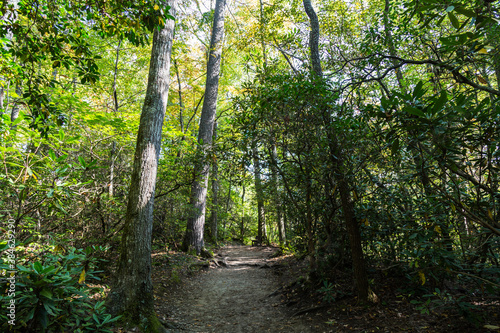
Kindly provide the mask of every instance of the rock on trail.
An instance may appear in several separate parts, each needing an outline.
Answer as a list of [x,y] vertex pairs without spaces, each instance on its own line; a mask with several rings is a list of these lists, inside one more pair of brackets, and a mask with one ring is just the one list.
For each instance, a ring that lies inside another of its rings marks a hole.
[[169,330],[172,332],[211,332],[224,333],[257,332],[324,332],[321,328],[306,317],[291,317],[285,306],[281,304],[279,293],[274,293],[279,287],[269,269],[265,269],[266,259],[274,250],[270,248],[261,247],[229,246],[222,249],[218,258],[224,258],[227,266],[208,270],[187,281],[167,295],[169,322],[174,322],[178,328]]

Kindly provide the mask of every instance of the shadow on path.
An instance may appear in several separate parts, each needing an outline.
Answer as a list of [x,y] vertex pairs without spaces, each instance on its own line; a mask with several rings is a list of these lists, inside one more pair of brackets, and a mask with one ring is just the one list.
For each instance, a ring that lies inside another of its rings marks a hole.
[[266,264],[266,260],[276,249],[268,247],[259,247],[237,246],[232,245],[220,250],[218,257],[226,262],[228,266],[211,269],[187,281],[167,295],[169,314],[168,321],[176,323],[178,329],[171,329],[170,332],[212,332],[223,333],[256,332],[327,332],[305,317],[291,317],[281,303],[279,293],[274,293],[279,287]]

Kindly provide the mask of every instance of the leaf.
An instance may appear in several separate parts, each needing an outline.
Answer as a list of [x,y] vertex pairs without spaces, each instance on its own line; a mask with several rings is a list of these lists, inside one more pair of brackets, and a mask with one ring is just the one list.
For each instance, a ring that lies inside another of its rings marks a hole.
[[441,94],[437,100],[434,104],[434,106],[432,110],[433,114],[434,114],[441,110],[448,100],[448,97],[446,91],[442,90],[444,91],[441,91]]
[[399,139],[396,139],[392,144],[391,151],[392,155],[395,155],[399,150],[400,144]]
[[426,279],[425,274],[421,271],[418,272],[418,273],[421,284],[422,285],[424,285],[426,281]]
[[55,254],[56,253],[60,253],[63,254],[67,251],[60,245],[57,245],[54,249]]
[[477,52],[477,53],[482,54],[488,54],[488,52],[486,48],[482,48],[478,51]]
[[54,161],[56,160],[56,156],[53,150],[51,150],[53,149],[49,150],[49,154],[50,158]]
[[458,30],[460,28],[460,24],[457,18],[452,12],[448,12],[448,17],[450,20],[453,26]]
[[447,6],[446,12],[450,12],[454,10],[456,8],[452,5],[451,4],[448,8]]
[[36,271],[39,275],[42,271],[42,267],[41,263],[37,261],[37,263],[36,261],[33,265],[33,269],[35,270],[35,273]]
[[415,115],[421,117],[425,117],[425,114],[420,110],[416,108],[410,106],[406,106],[404,109],[409,113],[413,115]]
[[470,18],[476,17],[476,14],[474,12],[461,7],[457,7],[456,9],[455,7],[455,11],[459,13]]
[[486,85],[487,83],[488,85],[488,81],[484,78],[482,76],[478,75],[477,78],[479,82]]
[[80,156],[78,156],[78,159],[81,165],[85,168],[87,168],[87,165],[83,158]]
[[60,162],[66,159],[68,156],[69,155],[65,154],[63,155],[58,158],[57,158],[56,162]]
[[84,268],[81,273],[79,278],[78,283],[81,284],[86,281],[85,280],[86,273]]
[[486,324],[488,325],[484,325],[483,327],[490,330],[496,330],[500,329],[500,326],[490,325]]
[[51,291],[47,289],[43,289],[40,293],[40,295],[50,299],[52,299],[52,297],[53,295]]
[[419,81],[415,87],[412,94],[413,98],[415,99],[419,98],[425,94],[425,90],[423,88],[423,81]]

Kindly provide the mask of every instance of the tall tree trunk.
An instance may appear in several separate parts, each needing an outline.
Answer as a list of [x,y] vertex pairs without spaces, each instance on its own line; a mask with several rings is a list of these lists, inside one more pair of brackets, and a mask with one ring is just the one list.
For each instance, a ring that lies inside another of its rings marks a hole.
[[261,174],[260,160],[256,143],[254,142],[252,149],[253,154],[254,168],[254,176],[256,195],[258,210],[258,234],[257,239],[260,244],[266,239],[266,224],[265,220],[264,199],[264,195],[262,187]]
[[[339,145],[337,136],[332,130],[330,114],[328,110],[324,110],[322,115],[323,121],[328,129],[327,133],[332,165],[341,198],[341,203],[347,230],[349,235],[351,251],[353,262],[353,272],[358,298],[362,301],[368,300],[369,294],[369,286],[362,247],[361,238],[358,222],[355,216],[354,207],[351,196],[349,184],[346,178],[346,173],[342,151]],[[319,53],[319,24],[318,19],[310,0],[303,0],[305,10],[310,20],[311,29],[309,41],[310,53],[313,70],[318,78],[322,78],[322,71]]]
[[[392,33],[392,28],[390,19],[389,15],[390,11],[390,0],[385,0],[385,4],[383,18],[384,25],[386,38],[386,42],[389,48],[389,52],[392,57],[396,56],[396,51],[393,40]],[[403,92],[405,91],[403,75],[402,74],[400,68],[396,68],[396,74],[397,80],[400,87]],[[393,59],[392,62],[395,67],[399,61]]]
[[11,121],[12,123],[18,118],[20,110],[20,101],[22,98],[22,89],[20,84],[16,84],[16,94],[17,96],[13,106],[12,105],[11,114]]
[[323,76],[319,52],[319,38],[320,34],[319,25],[319,21],[316,13],[312,5],[311,0],[303,0],[303,4],[307,15],[309,17],[311,28],[309,36],[309,40],[310,56],[312,68],[315,74],[319,77]]
[[224,33],[224,15],[226,4],[226,0],[216,0],[209,56],[208,59],[206,85],[198,135],[197,159],[194,171],[194,179],[191,190],[190,206],[193,208],[188,219],[186,231],[183,243],[183,250],[188,251],[192,248],[199,255],[204,245],[203,235],[205,220],[206,201],[210,163],[208,156],[212,144],[213,128],[216,113],[218,89],[222,48],[222,44]]
[[[219,188],[218,173],[218,161],[215,155],[212,161],[212,198],[211,221],[210,223],[211,227],[211,235],[213,243],[217,245],[218,239],[218,234],[217,236],[218,226],[218,216],[217,212],[218,202],[218,192]],[[213,132],[214,130],[213,136],[213,140],[216,141],[217,139],[217,122],[215,122]]]
[[[158,163],[161,147],[161,134],[168,97],[170,59],[172,47],[174,24],[174,20],[168,20],[162,29],[154,31],[147,90],[141,115],[128,200],[124,229],[121,242],[121,251],[116,274],[116,280],[109,297],[110,310],[114,313],[125,314],[127,319],[136,324],[140,324],[146,332],[156,332],[164,330],[154,312],[153,288],[151,278],[151,245],[154,198]],[[169,12],[174,15],[178,0],[169,0],[167,4],[172,7]]]
[[242,209],[242,215],[240,229],[240,238],[242,242],[244,238],[245,224],[245,204],[244,206],[245,198],[245,185],[243,180],[242,182],[242,195],[241,199]]
[[[119,105],[117,95],[117,85],[118,67],[120,47],[123,40],[120,39],[116,50],[116,54],[114,71],[113,82],[113,87],[112,85],[113,93],[114,107],[113,112],[119,112]],[[116,141],[113,140],[111,145],[110,158],[110,176],[108,192],[110,197],[114,197],[114,175],[115,163],[116,157],[115,159],[116,147]]]
[[284,219],[284,215],[282,211],[281,197],[279,191],[277,169],[277,150],[276,145],[273,141],[271,148],[271,168],[273,187],[274,195],[273,193],[274,199],[274,203],[276,208],[277,222],[279,241],[281,246],[286,245],[286,237]]
[[[180,106],[179,115],[179,122],[180,128],[182,135],[180,141],[181,144],[186,139],[185,132],[186,130],[184,122],[184,111],[185,109],[183,101],[182,88],[180,73],[176,59],[173,60],[173,61],[177,82],[178,88],[179,108]],[[177,154],[177,158],[180,158],[182,154],[182,145],[180,145]]]
[[110,175],[108,191],[109,196],[112,197],[114,196],[114,176],[115,162],[116,160],[115,155],[117,150],[116,147],[116,141],[113,140],[111,144],[110,157],[110,172],[109,170]]
[[1,79],[0,80],[0,114],[1,116],[4,112],[4,106],[5,94],[5,90],[4,86],[5,82]]

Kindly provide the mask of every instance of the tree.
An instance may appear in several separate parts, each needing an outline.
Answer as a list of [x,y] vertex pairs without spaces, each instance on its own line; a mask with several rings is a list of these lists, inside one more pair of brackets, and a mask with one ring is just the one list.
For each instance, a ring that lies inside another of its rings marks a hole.
[[[151,244],[153,211],[157,170],[161,147],[161,135],[168,98],[170,59],[174,28],[174,20],[168,20],[163,28],[154,30],[147,90],[140,121],[127,207],[125,226],[122,237],[120,257],[116,274],[116,282],[110,295],[110,302],[111,310],[115,313],[125,313],[128,319],[135,323],[140,323],[143,328],[149,332],[156,332],[161,330],[161,325],[156,317],[153,304],[153,288],[151,278]],[[169,0],[170,14],[175,14],[177,0]]]
[[[369,289],[368,278],[366,271],[359,227],[355,214],[349,186],[347,181],[342,150],[334,133],[329,114],[326,108],[323,112],[323,120],[327,129],[328,142],[330,150],[332,166],[334,172],[334,176],[339,190],[344,217],[350,240],[353,263],[353,269],[358,298],[363,301],[367,300],[369,296]],[[303,0],[305,10],[310,20],[311,28],[309,39],[309,45],[312,68],[316,76],[321,79],[323,74],[321,66],[321,61],[319,53],[319,24],[318,19],[310,0]],[[321,80],[317,82],[321,85]]]
[[204,231],[205,219],[206,202],[210,164],[208,157],[211,149],[214,125],[216,113],[222,48],[222,43],[224,35],[224,15],[226,4],[226,0],[217,0],[215,5],[213,27],[208,58],[205,94],[201,115],[200,124],[198,134],[198,142],[196,162],[194,169],[194,178],[191,190],[190,206],[193,208],[187,221],[186,233],[183,242],[183,249],[186,251],[193,250],[199,255],[204,245],[203,235]]

